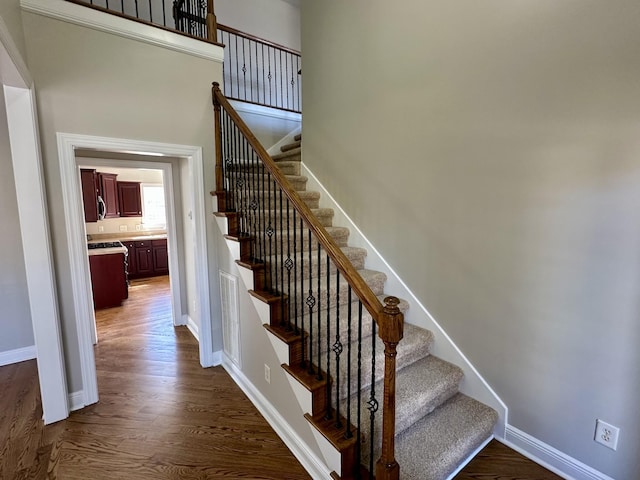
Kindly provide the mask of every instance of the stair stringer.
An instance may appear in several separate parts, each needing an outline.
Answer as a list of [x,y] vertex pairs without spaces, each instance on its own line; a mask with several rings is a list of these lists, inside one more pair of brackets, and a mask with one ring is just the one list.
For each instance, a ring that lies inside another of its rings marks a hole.
[[374,246],[335,200],[314,174],[305,164],[301,161],[301,174],[307,177],[307,189],[321,192],[319,208],[332,208],[334,212],[333,224],[345,226],[349,229],[349,246],[366,248],[368,253],[365,262],[365,268],[382,272],[386,274],[385,293],[400,298],[406,299],[413,306],[405,314],[405,322],[433,332],[434,340],[431,350],[431,354],[458,366],[463,370],[464,376],[459,388],[460,392],[481,402],[491,407],[497,412],[499,417],[493,432],[496,437],[504,440],[508,421],[508,408],[492,388],[415,295],[385,260]]
[[[325,464],[329,470],[341,476],[341,454],[314,426],[309,423],[307,424],[317,443]],[[266,303],[255,297],[246,293],[254,288],[253,272],[249,269],[238,265],[241,280],[245,288],[243,293],[249,296],[262,324],[270,325],[270,308]],[[312,412],[312,394],[292,376],[287,374],[286,377],[297,400],[304,412]],[[274,335],[265,329],[264,331],[281,365],[290,363],[288,346]],[[225,237],[225,241],[233,261],[240,259],[240,248],[238,242]],[[228,222],[225,217],[215,216],[216,223],[223,236],[228,234]],[[214,211],[217,211],[217,202],[214,196]]]

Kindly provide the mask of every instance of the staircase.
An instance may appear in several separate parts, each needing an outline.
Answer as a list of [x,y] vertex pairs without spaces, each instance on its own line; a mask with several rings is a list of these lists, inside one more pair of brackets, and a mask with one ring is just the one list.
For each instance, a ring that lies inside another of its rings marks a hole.
[[[333,225],[333,210],[319,207],[320,193],[306,190],[307,178],[301,175],[301,134],[271,159],[297,195],[290,195],[302,201],[322,227],[319,234],[328,236],[341,252],[337,262],[331,260],[324,242],[307,233],[302,217],[272,183],[271,174],[255,153],[247,149],[228,148],[237,143],[238,132],[224,116],[221,128],[224,133],[219,153],[224,160],[216,173],[224,177],[226,188],[217,190],[219,212],[215,215],[227,219],[226,239],[237,243],[237,264],[253,273],[253,288],[249,293],[266,308],[265,329],[288,348],[288,358],[283,367],[311,396],[311,406],[305,417],[323,438],[335,449],[340,460],[333,466],[333,478],[372,478],[369,472],[375,472],[376,478],[398,478],[406,479],[439,480],[449,478],[491,435],[498,415],[493,409],[459,392],[463,374],[460,368],[429,353],[434,338],[431,332],[409,324],[402,325],[403,312],[410,308],[406,301],[384,295],[385,273],[366,269],[366,249],[348,246],[349,229]],[[381,340],[389,328],[369,312],[371,301],[359,299],[343,271],[342,260],[357,272],[365,290],[374,295],[389,319],[398,322],[400,334],[395,341]],[[385,419],[388,403],[395,402],[395,415]],[[395,384],[387,377],[395,371]],[[262,208],[263,215],[255,215]]]

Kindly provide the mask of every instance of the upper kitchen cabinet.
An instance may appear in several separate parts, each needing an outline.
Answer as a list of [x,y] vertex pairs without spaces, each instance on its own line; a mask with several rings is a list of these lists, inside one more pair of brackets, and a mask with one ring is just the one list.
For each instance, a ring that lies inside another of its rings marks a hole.
[[140,189],[140,182],[129,182],[121,181],[117,182],[118,196],[121,217],[138,217],[142,216],[141,194]]
[[120,212],[118,203],[117,174],[103,173],[99,173],[101,190],[99,191],[104,202],[105,209],[104,218],[115,218],[120,216]]
[[85,221],[86,222],[97,222],[98,218],[98,180],[96,170],[88,169],[81,169],[81,182]]

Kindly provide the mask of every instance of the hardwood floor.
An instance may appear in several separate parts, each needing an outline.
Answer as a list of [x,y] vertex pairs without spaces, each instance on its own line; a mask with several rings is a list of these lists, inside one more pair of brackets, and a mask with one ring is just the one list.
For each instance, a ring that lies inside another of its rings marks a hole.
[[66,420],[43,428],[35,360],[0,368],[0,382],[3,392],[0,398],[0,479],[126,480],[173,479],[306,479],[310,477],[250,402],[221,367],[204,369],[199,366],[198,344],[186,327],[172,327],[168,276],[133,281],[129,298],[123,306],[96,312],[99,342],[95,350],[100,402],[74,413]]
[[493,439],[455,478],[455,480],[563,480],[559,476],[532,461],[501,443]]
[[[55,479],[67,480],[232,479],[306,479],[310,478],[286,447],[222,368],[202,369],[199,364],[198,345],[186,327],[172,327],[168,276],[132,281],[130,297],[123,306],[96,312],[99,342],[95,349],[100,403],[72,413],[67,420],[43,428],[36,362],[28,361],[0,368],[0,480]],[[555,480],[559,477],[494,440],[456,476],[456,480]]]

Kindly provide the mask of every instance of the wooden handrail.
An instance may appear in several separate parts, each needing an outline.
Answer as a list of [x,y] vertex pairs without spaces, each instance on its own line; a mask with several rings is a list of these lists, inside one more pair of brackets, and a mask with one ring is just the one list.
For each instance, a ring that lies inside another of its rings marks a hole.
[[[350,284],[365,307],[374,318],[379,320],[383,310],[383,305],[357,271],[341,249],[337,245],[301,198],[278,168],[275,163],[222,93],[218,83],[214,81],[212,91],[214,106],[217,101],[231,118],[250,145],[263,162],[265,167],[274,179],[280,186],[286,196],[298,212],[306,225],[315,235],[319,242],[331,258],[346,280]],[[220,156],[216,161],[216,172],[218,169],[218,162],[222,170],[222,159]],[[221,144],[221,132],[216,141]],[[219,184],[215,188],[219,190]],[[215,120],[217,125],[219,120]]]
[[264,39],[254,35],[246,33],[228,26],[222,24],[218,24],[217,29],[232,34],[267,45],[287,52],[296,55],[300,56],[301,52],[297,50],[290,48],[269,40]]

